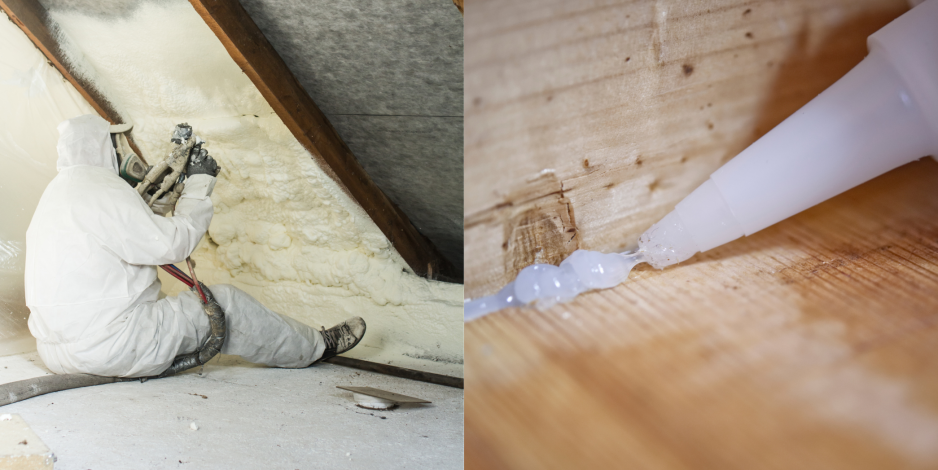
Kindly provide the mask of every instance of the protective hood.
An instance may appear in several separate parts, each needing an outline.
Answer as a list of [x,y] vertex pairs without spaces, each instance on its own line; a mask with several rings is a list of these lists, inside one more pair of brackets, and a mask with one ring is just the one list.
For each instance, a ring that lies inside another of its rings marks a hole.
[[99,167],[109,169],[118,175],[118,165],[116,153],[110,139],[109,128],[110,124],[98,115],[88,114],[61,122],[58,126],[60,136],[57,146],[58,155],[57,170],[81,165]]

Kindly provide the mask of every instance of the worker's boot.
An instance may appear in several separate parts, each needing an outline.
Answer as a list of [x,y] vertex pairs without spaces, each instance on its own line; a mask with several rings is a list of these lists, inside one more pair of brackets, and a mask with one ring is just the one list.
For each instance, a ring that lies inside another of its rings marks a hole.
[[360,342],[364,335],[366,330],[366,325],[364,321],[361,317],[353,317],[343,322],[338,324],[327,330],[323,328],[321,332],[326,348],[321,358],[320,358],[313,363],[320,362],[350,350]]

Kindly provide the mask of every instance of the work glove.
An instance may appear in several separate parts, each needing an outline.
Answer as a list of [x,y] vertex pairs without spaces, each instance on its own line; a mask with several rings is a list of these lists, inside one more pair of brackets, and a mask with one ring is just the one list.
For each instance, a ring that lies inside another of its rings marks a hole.
[[170,202],[170,197],[168,193],[161,198],[157,199],[151,207],[152,212],[157,215],[166,216],[170,211],[174,210],[175,202]]
[[187,175],[204,174],[211,176],[217,176],[219,169],[215,160],[208,154],[207,150],[202,149],[200,145],[192,150],[187,168]]

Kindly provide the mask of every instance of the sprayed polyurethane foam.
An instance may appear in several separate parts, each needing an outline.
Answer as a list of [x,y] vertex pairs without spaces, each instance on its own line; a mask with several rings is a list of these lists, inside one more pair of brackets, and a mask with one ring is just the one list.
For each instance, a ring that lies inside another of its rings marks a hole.
[[[127,17],[105,19],[69,11],[49,12],[62,29],[60,41],[74,67],[99,87],[121,112],[133,119],[133,134],[144,155],[155,160],[171,151],[169,136],[176,123],[188,122],[222,168],[212,198],[216,211],[208,233],[193,255],[200,280],[207,283],[231,283],[243,289],[272,309],[317,327],[328,327],[353,315],[363,316],[369,327],[363,342],[347,355],[358,358],[451,375],[462,376],[462,286],[431,281],[415,276],[366,213],[313,160],[308,152],[300,145],[187,1],[144,3]],[[164,292],[170,296],[183,288],[182,284],[163,276]]]

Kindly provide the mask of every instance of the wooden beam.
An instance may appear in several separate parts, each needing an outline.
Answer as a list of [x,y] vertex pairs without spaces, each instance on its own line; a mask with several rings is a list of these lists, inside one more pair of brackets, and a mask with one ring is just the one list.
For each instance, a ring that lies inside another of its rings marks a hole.
[[192,5],[216,35],[232,57],[254,84],[297,139],[313,156],[322,169],[343,187],[364,209],[414,271],[420,275],[461,281],[462,276],[411,223],[405,214],[396,207],[372,181],[326,117],[299,83],[285,63],[237,0],[189,0]]
[[464,379],[460,378],[410,369],[341,356],[336,356],[324,361],[332,364],[374,372],[397,377],[463,389],[464,387]]
[[[58,41],[51,31],[53,23],[44,7],[36,0],[0,0],[0,7],[8,16],[27,36],[49,61],[76,89],[95,110],[99,115],[113,124],[126,122],[122,116],[93,84],[86,79],[75,74],[70,69],[71,65],[65,57]],[[130,132],[125,134],[131,147],[136,154],[145,160],[144,156],[135,143]]]

